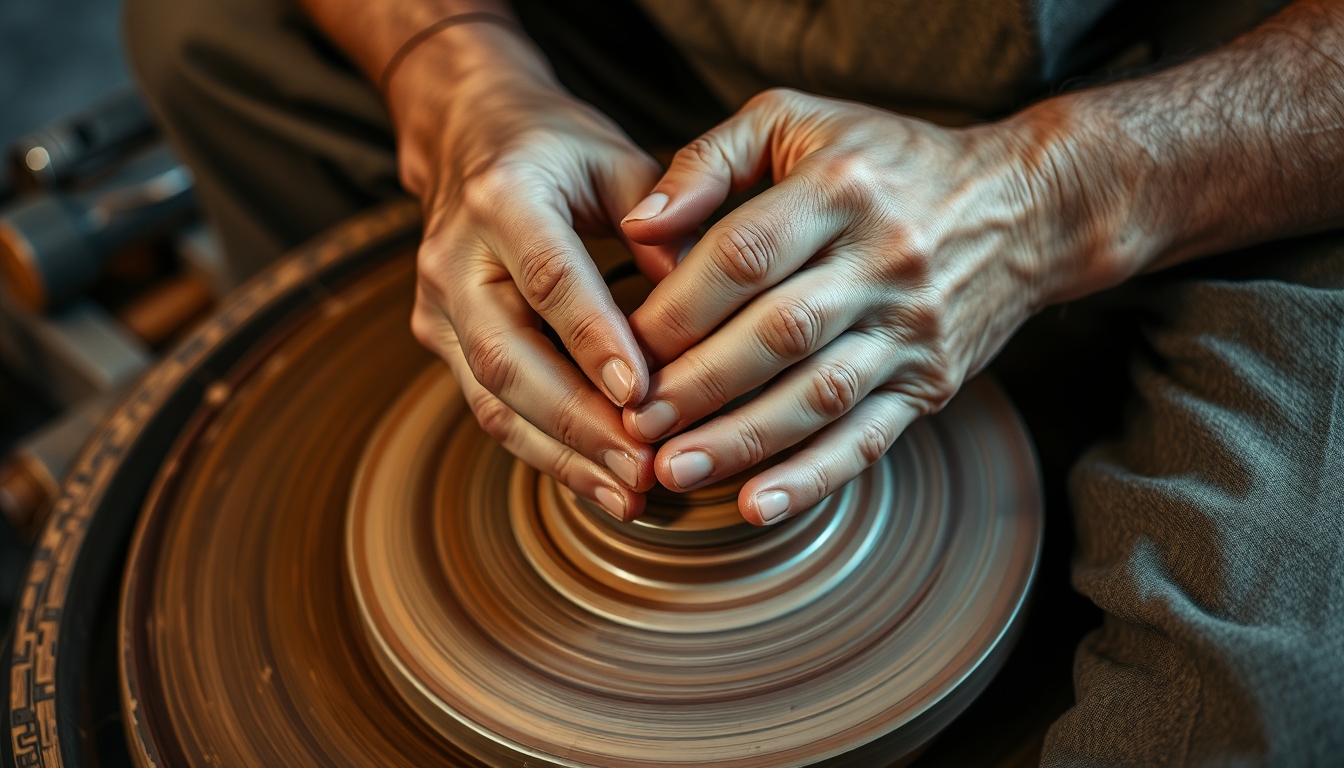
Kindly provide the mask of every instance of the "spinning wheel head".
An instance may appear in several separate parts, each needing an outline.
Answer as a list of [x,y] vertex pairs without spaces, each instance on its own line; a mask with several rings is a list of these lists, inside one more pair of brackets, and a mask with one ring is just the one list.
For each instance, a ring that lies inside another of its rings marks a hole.
[[672,547],[707,547],[730,544],[769,534],[774,530],[788,526],[762,527],[749,524],[742,517],[736,504],[740,489],[753,474],[783,458],[777,458],[740,474],[690,492],[674,492],[658,485],[649,491],[644,513],[631,522],[621,523],[587,500],[576,497],[574,503],[612,531],[612,535],[650,544]]
[[[737,506],[738,491],[752,476],[786,458],[790,450],[768,459],[757,466],[708,486],[688,492],[673,492],[658,484],[649,492],[645,510],[641,517],[627,524],[618,523],[590,503],[579,499],[578,504],[599,518],[619,535],[643,542],[668,546],[697,547],[731,543],[767,534],[771,530],[750,525],[743,520]],[[620,242],[607,240],[586,243],[600,265],[606,264],[603,274],[617,306],[628,316],[646,300],[654,285],[639,272]],[[721,412],[735,408],[757,394],[752,392],[728,404]]]
[[1030,582],[1040,530],[1031,453],[996,387],[979,381],[940,418],[916,424],[887,457],[821,505],[772,530],[748,526],[736,511],[734,480],[686,496],[664,495],[645,526],[614,523],[550,479],[515,461],[479,431],[448,372],[435,364],[422,373],[387,415],[368,444],[352,493],[345,546],[360,617],[385,673],[415,710],[446,738],[491,761],[501,753],[542,765],[808,765],[862,748],[879,765],[911,753],[928,734],[917,726],[978,689],[977,675],[993,670]]
[[[324,302],[235,368],[225,399],[205,404],[163,466],[129,555],[122,616],[125,705],[136,759],[141,766],[288,764],[368,765],[697,766],[889,765],[907,759],[971,702],[997,669],[1012,642],[1035,567],[1042,525],[1036,467],[1027,437],[1003,394],[989,381],[974,382],[939,416],[916,423],[884,459],[820,506],[767,530],[744,523],[735,505],[741,477],[683,495],[655,489],[642,519],[622,525],[510,456],[478,428],[447,369],[420,351],[406,328],[413,275],[409,255],[388,262]],[[628,275],[612,281],[613,294],[639,296]]]

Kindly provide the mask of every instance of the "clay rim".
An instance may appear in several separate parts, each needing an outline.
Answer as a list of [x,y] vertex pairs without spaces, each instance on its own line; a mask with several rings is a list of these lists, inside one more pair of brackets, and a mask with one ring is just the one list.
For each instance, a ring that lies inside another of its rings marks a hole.
[[[178,441],[212,381],[235,366],[276,325],[301,313],[388,255],[398,245],[413,245],[419,238],[420,207],[412,200],[402,198],[374,209],[315,238],[246,284],[210,319],[175,346],[129,390],[79,455],[37,540],[35,551],[23,574],[12,626],[9,672],[6,680],[10,734],[4,751],[10,762],[33,766],[82,766],[91,748],[81,727],[84,698],[81,685],[90,654],[91,625],[104,599],[114,596],[124,560],[124,544],[141,512],[141,505],[172,444]],[[122,697],[129,746],[154,743],[133,702]],[[123,694],[139,690],[133,662],[118,648]]]
[[[1006,405],[995,422],[999,431],[1026,454],[1015,458],[1015,463],[1032,468],[1031,481],[1024,480],[1018,497],[1019,507],[1035,524],[1023,528],[1022,538],[1031,540],[1030,565],[1010,609],[1001,614],[1001,623],[965,667],[943,679],[937,690],[926,697],[923,705],[891,720],[859,744],[809,756],[804,762],[787,762],[780,765],[847,765],[861,754],[883,754],[884,747],[906,740],[921,742],[915,753],[972,703],[1002,666],[1020,632],[1039,569],[1044,530],[1040,467],[1033,445],[1018,412],[997,384],[981,382],[988,399]],[[446,714],[457,726],[453,740],[466,739],[490,751],[502,750],[513,759],[566,768],[581,768],[587,764],[542,752],[490,729],[451,705],[410,671],[378,630],[366,593],[358,533],[360,504],[370,465],[375,461],[379,445],[388,440],[400,411],[404,410],[425,379],[423,375],[410,384],[372,432],[355,474],[345,525],[345,565],[364,635],[386,677],[398,688],[409,705],[432,722]]]

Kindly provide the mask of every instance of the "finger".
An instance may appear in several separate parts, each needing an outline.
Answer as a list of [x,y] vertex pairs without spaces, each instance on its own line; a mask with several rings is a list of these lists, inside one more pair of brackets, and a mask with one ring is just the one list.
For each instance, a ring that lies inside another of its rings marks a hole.
[[735,475],[794,445],[848,413],[891,375],[890,340],[866,331],[847,332],[805,362],[789,370],[761,394],[740,407],[663,444],[655,458],[655,470],[663,485],[678,490],[689,490]]
[[773,524],[809,509],[840,488],[881,458],[905,429],[920,415],[920,411],[906,395],[894,392],[879,392],[871,395],[846,415],[825,429],[808,447],[748,481],[741,490],[738,499],[739,508],[747,521],[759,525]]
[[625,239],[627,246],[634,257],[635,262],[641,273],[656,285],[666,278],[689,253],[699,239],[694,236],[688,236],[663,245],[651,246],[637,244]]
[[677,152],[666,172],[647,197],[631,208],[622,221],[622,228],[632,240],[643,243],[664,243],[690,234],[725,201],[729,193],[750,188],[772,167],[771,149],[779,117],[798,100],[792,92],[777,88],[754,97],[734,115]]
[[845,224],[838,211],[817,203],[825,199],[810,179],[794,175],[747,202],[712,227],[673,272],[657,285],[643,305],[630,316],[630,325],[655,365],[666,364],[705,337],[748,300],[793,274],[836,237]]
[[647,366],[624,315],[617,307],[598,270],[569,222],[551,205],[523,205],[500,213],[497,224],[486,238],[487,244],[513,276],[516,288],[534,310],[552,326],[579,367],[617,406],[641,400],[648,384]]
[[638,268],[651,281],[656,284],[670,272],[695,242],[695,236],[676,238],[667,243],[645,244],[636,241],[627,236],[618,223],[625,214],[647,195],[661,173],[661,168],[648,154],[631,152],[614,156],[611,161],[599,168],[595,180],[595,186],[608,221],[613,223],[614,234],[619,237],[630,251]]
[[[417,339],[444,358],[460,353],[465,361],[463,371],[537,429],[592,461],[607,467],[623,484],[638,492],[653,486],[652,450],[629,437],[621,424],[619,412],[564,358],[538,328],[530,324],[531,313],[510,282],[503,279],[459,288],[471,292],[475,301],[465,310],[458,309],[464,319],[456,324],[438,308],[444,305],[430,300],[421,288],[412,324]],[[462,301],[446,303],[461,308]]]
[[651,442],[679,431],[778,375],[781,371],[823,348],[869,311],[869,298],[838,266],[829,264],[802,271],[750,303],[744,310],[703,341],[676,358],[654,376],[644,404],[623,414],[623,419],[632,436]]
[[465,398],[483,430],[513,455],[538,470],[553,477],[579,495],[593,502],[619,520],[628,521],[639,515],[643,510],[644,496],[625,487],[597,465],[543,433],[521,417],[476,381],[459,344],[448,329],[438,350],[460,384]]
[[664,364],[701,339],[747,299],[781,280],[809,259],[836,234],[842,222],[833,206],[815,204],[831,197],[816,185],[789,173],[812,152],[807,142],[789,137],[792,132],[807,137],[809,131],[791,131],[791,126],[807,119],[814,99],[787,89],[771,89],[752,99],[742,110],[677,153],[662,180],[624,219],[621,226],[633,242],[662,243],[690,235],[726,198],[729,192],[747,189],[771,169],[777,185],[735,210],[711,229],[631,318],[631,326],[655,364]]

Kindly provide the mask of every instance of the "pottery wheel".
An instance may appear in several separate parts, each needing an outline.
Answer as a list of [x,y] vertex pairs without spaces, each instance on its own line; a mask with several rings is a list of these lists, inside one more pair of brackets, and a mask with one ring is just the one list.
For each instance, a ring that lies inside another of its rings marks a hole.
[[915,753],[982,690],[1010,647],[1035,569],[1042,528],[1037,470],[1028,438],[1005,396],[986,378],[972,383],[940,414],[913,425],[882,461],[816,508],[777,527],[754,529],[737,516],[733,480],[685,496],[655,491],[641,521],[620,525],[509,455],[478,428],[447,369],[418,349],[407,328],[413,273],[403,257],[326,302],[227,381],[221,381],[161,473],[132,546],[123,601],[124,707],[140,765],[330,765],[685,766],[888,765]]

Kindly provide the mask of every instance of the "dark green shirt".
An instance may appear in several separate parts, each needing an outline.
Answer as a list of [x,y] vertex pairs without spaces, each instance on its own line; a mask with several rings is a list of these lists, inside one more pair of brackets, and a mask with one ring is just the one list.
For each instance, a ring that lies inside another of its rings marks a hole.
[[960,123],[1005,113],[1075,78],[1151,65],[1162,58],[1186,55],[1230,39],[1259,22],[1283,4],[1283,0],[1178,0],[1160,3],[1151,0],[870,0],[636,0],[684,55],[716,94],[734,108],[758,91],[776,85],[856,100],[948,123]]

